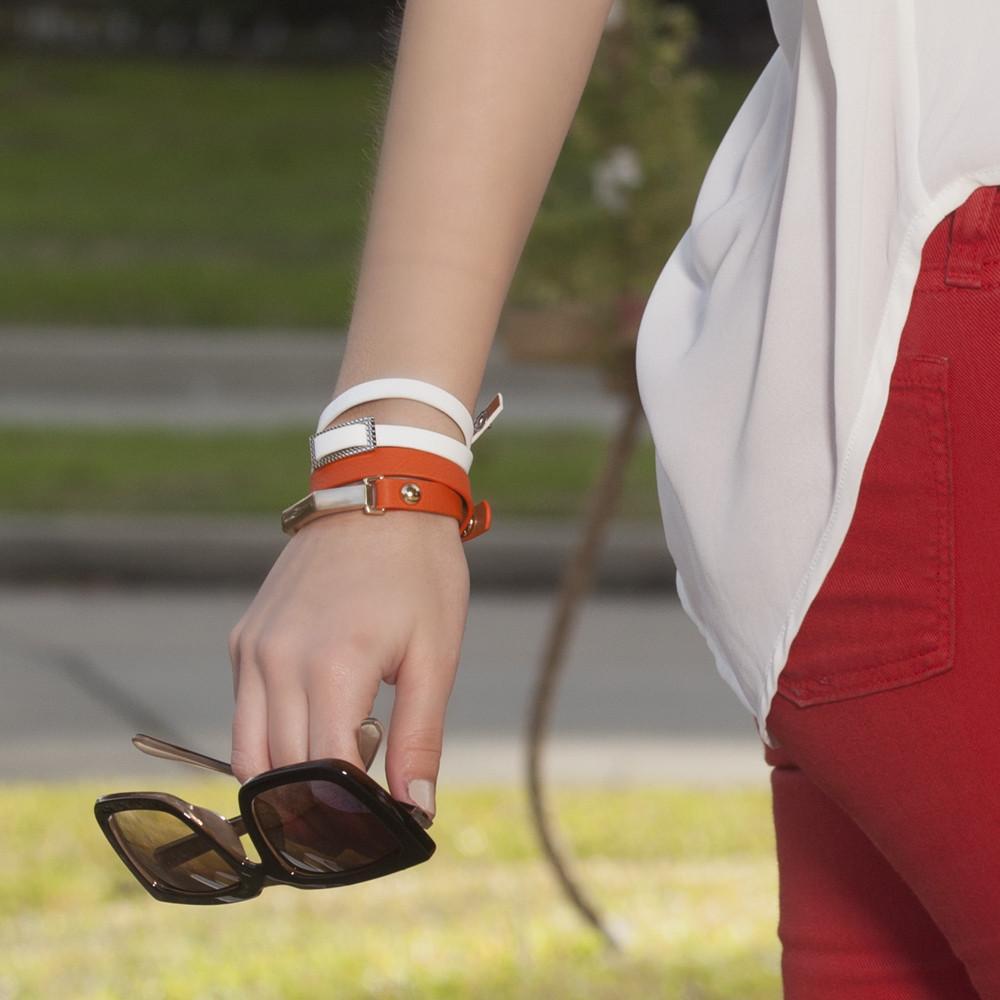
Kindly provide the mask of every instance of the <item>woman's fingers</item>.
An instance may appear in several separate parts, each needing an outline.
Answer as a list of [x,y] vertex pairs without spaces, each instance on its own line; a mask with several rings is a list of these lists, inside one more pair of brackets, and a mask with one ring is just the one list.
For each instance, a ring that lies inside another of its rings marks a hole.
[[433,818],[436,810],[435,792],[441,757],[446,709],[454,681],[455,669],[448,664],[410,655],[400,667],[397,678],[386,753],[386,772],[390,792],[395,798],[417,804]]
[[313,665],[308,675],[308,727],[303,727],[303,737],[308,737],[308,749],[309,759],[332,757],[346,760],[360,768],[367,769],[359,744],[359,728],[363,720],[370,715],[378,690],[380,680],[377,666],[353,658],[347,652],[333,655]]
[[255,775],[271,768],[268,746],[268,725],[267,702],[264,680],[254,665],[243,660],[235,678],[236,695],[232,729],[231,765],[234,775],[242,784]]
[[275,678],[273,673],[267,676],[268,747],[273,768],[309,760],[307,731],[310,706],[305,690],[286,675]]
[[379,730],[369,726],[362,737],[361,722],[370,715],[379,684],[378,668],[367,665],[350,666],[348,655],[334,655],[306,666],[301,656],[269,657],[264,668],[248,667],[245,653],[238,676],[236,707],[233,724],[233,769],[240,782],[264,770],[312,759],[335,757],[367,770],[379,747]]

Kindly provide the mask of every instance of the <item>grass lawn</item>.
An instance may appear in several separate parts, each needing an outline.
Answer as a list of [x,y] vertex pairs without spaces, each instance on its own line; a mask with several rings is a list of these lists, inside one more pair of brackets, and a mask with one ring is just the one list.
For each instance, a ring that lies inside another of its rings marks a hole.
[[[321,69],[7,55],[0,68],[0,322],[159,326],[163,325],[344,328],[349,318],[354,272],[360,252],[387,73],[374,65]],[[713,148],[752,81],[752,72],[715,73],[701,109],[706,143]]]
[[155,324],[311,326],[345,321],[364,208],[377,98],[374,66],[337,71],[14,56],[0,64],[0,90],[5,110],[0,129],[0,315],[1,320]]
[[[554,812],[584,885],[597,907],[625,933],[625,949],[613,955],[565,902],[539,853],[520,789],[440,789],[433,834],[439,849],[428,863],[382,880],[318,893],[272,887],[256,900],[224,907],[188,907],[157,903],[135,883],[104,840],[92,816],[93,799],[106,792],[145,787],[134,778],[73,783],[0,786],[0,997],[14,998],[70,997],[76,1000],[300,1000],[378,998],[382,1000],[651,1000],[771,1000],[780,994],[776,867],[767,790],[698,791],[664,788],[609,790],[559,789],[553,796]],[[181,783],[167,778],[156,786],[231,816],[236,784],[219,777]]]
[[[216,431],[135,430],[0,429],[0,511],[60,511],[180,512],[274,514],[307,491],[308,453],[304,444],[309,429]],[[476,499],[488,497],[497,517],[573,516],[582,512],[587,487],[601,467],[603,437],[600,432],[512,429],[499,436],[486,435],[477,443],[473,477]],[[620,513],[624,517],[658,517],[652,443],[646,438],[634,453],[625,482]]]

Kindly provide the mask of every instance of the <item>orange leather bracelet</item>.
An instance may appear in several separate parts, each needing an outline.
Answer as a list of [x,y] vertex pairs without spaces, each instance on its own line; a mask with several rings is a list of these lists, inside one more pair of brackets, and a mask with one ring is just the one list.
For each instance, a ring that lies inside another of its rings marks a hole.
[[463,497],[445,484],[417,477],[382,475],[375,475],[313,492],[282,512],[282,529],[291,535],[317,517],[346,510],[363,510],[368,514],[382,514],[389,510],[419,510],[453,517],[459,522],[461,540],[466,541],[488,530],[491,523],[491,510],[487,501],[481,501],[470,511]]
[[395,476],[380,476],[375,481],[375,506],[383,510],[422,510],[454,517],[458,522],[462,540],[466,541],[489,530],[491,522],[491,510],[487,501],[481,501],[470,508],[465,499],[450,487],[437,481],[417,477]]
[[440,456],[418,449],[390,446],[383,446],[355,455],[339,459],[315,470],[310,477],[310,489],[314,491],[334,487],[369,476],[382,475],[397,475],[402,468],[412,478],[443,483],[459,493],[466,503],[466,513],[460,524],[463,539],[469,539],[488,530],[491,522],[491,511],[487,502],[473,503],[469,474],[457,464]]
[[[369,513],[380,513],[386,509],[402,509],[441,513],[456,517],[462,540],[467,541],[489,530],[493,517],[488,501],[473,503],[468,473],[454,462],[420,449],[391,446],[382,446],[351,456],[338,459],[313,471],[309,480],[311,494],[284,512],[282,525],[295,530],[308,520],[331,511],[318,509],[313,494],[353,484],[367,483],[366,503],[340,509],[364,509]],[[398,472],[401,468],[407,470],[405,475]],[[409,484],[417,489],[404,489]]]
[[395,473],[402,468],[409,474],[446,483],[466,498],[471,509],[472,503],[472,491],[468,473],[455,463],[432,453],[418,449],[392,446],[380,446],[359,454],[338,459],[312,472],[309,478],[309,486],[311,490],[323,489],[360,479],[365,475]]
[[422,510],[454,517],[461,527],[466,520],[467,506],[462,496],[446,485],[435,481],[416,477],[383,475],[374,479],[374,506],[380,510]]

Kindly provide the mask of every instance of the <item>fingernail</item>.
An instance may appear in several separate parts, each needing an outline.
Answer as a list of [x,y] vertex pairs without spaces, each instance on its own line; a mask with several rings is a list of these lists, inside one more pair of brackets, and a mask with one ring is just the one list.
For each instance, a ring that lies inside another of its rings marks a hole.
[[412,801],[422,809],[432,818],[435,813],[435,787],[433,782],[427,779],[412,779],[407,786],[408,794]]

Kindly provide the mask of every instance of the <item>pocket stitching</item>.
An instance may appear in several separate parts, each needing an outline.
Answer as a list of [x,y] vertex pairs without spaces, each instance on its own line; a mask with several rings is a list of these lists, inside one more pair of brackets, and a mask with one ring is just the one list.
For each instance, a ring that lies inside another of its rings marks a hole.
[[[936,641],[930,646],[924,644],[905,652],[895,652],[886,659],[814,677],[793,680],[782,672],[778,681],[778,692],[799,706],[842,700],[909,684],[945,672],[953,666],[954,632],[953,506],[951,492],[951,446],[950,410],[947,389],[948,357],[934,355],[901,355],[892,383],[893,388],[916,389],[922,398],[928,444],[932,456],[937,518],[934,574],[936,581]],[[906,371],[908,367],[921,368],[933,374],[922,379],[917,373]],[[895,670],[884,670],[887,664],[897,665]],[[926,362],[934,362],[934,368],[927,369]],[[866,676],[871,677],[868,686],[864,687]]]

